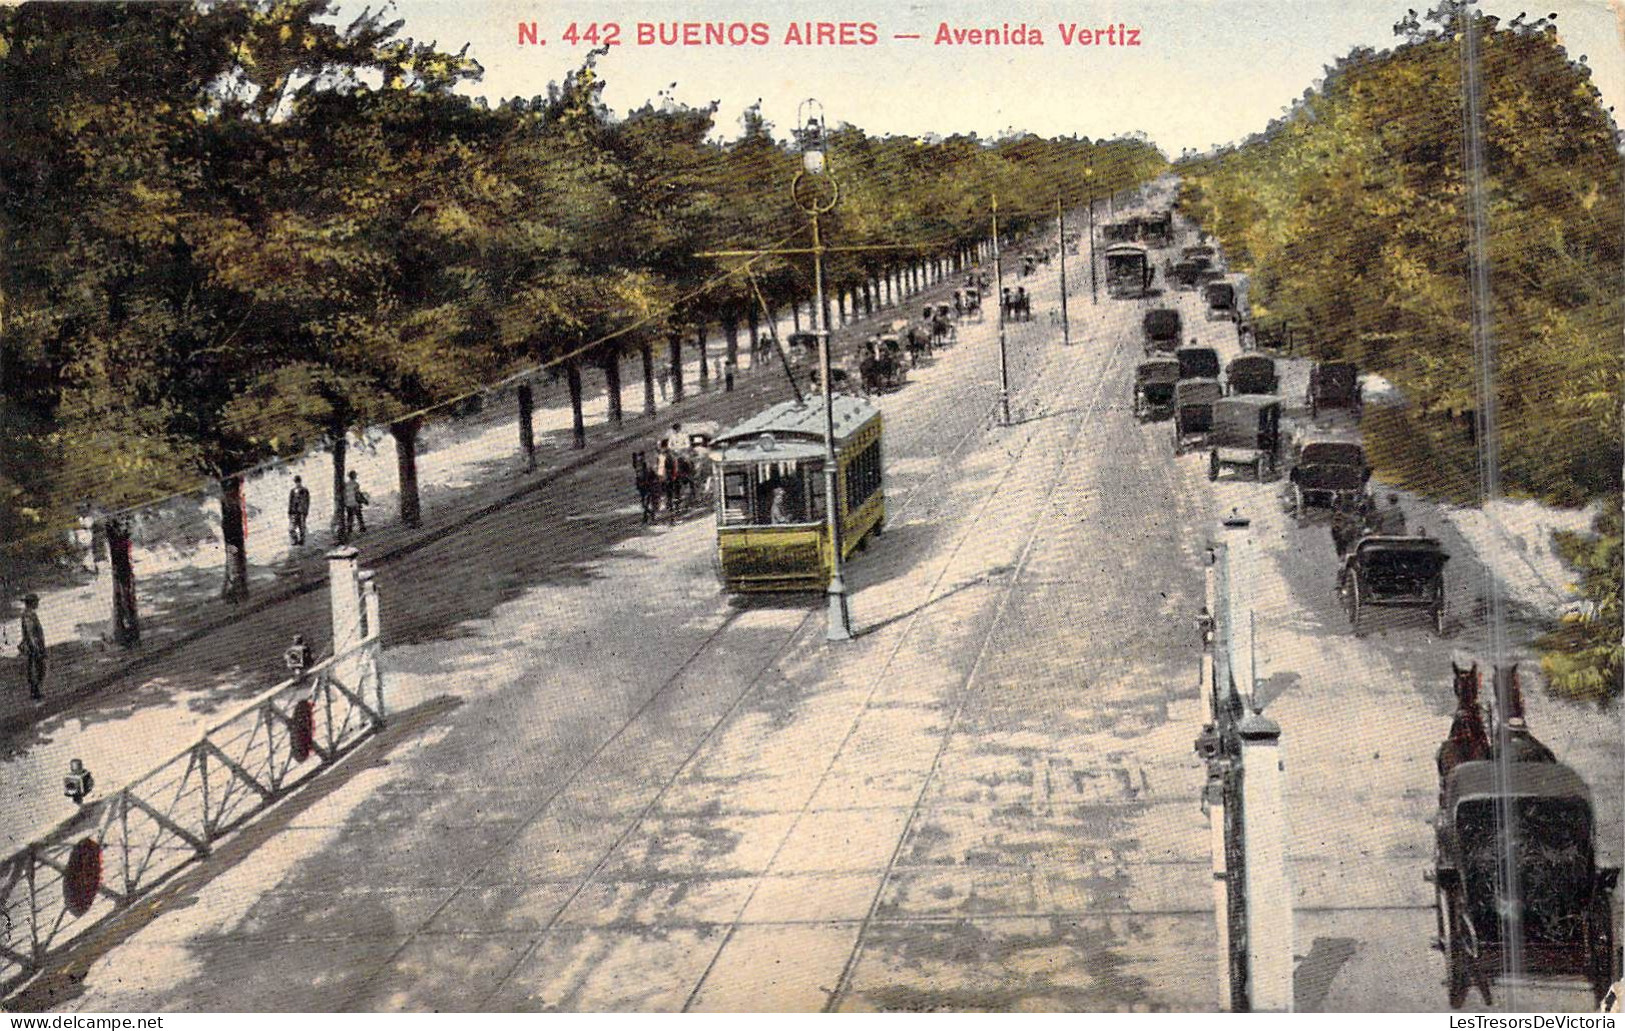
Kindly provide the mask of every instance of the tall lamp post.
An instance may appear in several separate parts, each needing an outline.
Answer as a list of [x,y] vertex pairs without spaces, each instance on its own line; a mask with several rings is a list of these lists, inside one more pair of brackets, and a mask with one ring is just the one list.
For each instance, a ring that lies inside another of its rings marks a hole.
[[1086,166],[1085,173],[1089,199],[1088,233],[1089,237],[1089,254],[1092,303],[1098,304],[1098,286],[1095,253],[1095,230],[1093,180],[1094,172],[1091,158]]
[[1063,337],[1063,345],[1070,345],[1068,301],[1066,270],[1066,227],[1062,200],[1058,194],[1056,205],[1057,209],[1059,240],[1058,246],[1060,254],[1060,284]]
[[1010,426],[1009,385],[1006,339],[1004,292],[1002,284],[1002,262],[998,220],[997,196],[995,192],[991,197],[994,258],[997,297],[999,313],[998,322],[999,363],[1000,386],[998,398],[1000,425]]
[[[810,216],[815,296],[813,318],[818,347],[824,410],[824,509],[832,552],[831,575],[827,591],[827,639],[834,642],[852,638],[851,620],[843,574],[843,541],[837,501],[838,473],[835,443],[830,342],[822,270],[823,243],[820,232],[820,216],[834,209],[839,199],[838,183],[826,171],[826,129],[822,105],[809,97],[797,110],[803,170],[797,173],[790,188],[796,205]],[[823,192],[815,188],[818,183],[826,184]]]

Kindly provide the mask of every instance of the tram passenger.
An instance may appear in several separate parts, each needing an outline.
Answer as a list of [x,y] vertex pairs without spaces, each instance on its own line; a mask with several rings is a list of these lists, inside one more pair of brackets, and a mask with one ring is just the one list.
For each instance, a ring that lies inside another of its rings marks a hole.
[[787,499],[787,493],[784,487],[780,486],[774,488],[772,492],[769,516],[770,523],[777,525],[784,525],[793,522]]

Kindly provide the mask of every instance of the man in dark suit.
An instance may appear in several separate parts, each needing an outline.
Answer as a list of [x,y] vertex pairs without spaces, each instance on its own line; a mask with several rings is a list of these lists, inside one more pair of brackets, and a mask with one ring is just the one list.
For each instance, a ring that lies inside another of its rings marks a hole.
[[43,628],[37,613],[39,599],[37,594],[29,593],[24,599],[24,610],[20,621],[21,639],[18,650],[24,658],[26,678],[32,701],[37,705],[43,705],[42,685],[45,677],[47,648]]

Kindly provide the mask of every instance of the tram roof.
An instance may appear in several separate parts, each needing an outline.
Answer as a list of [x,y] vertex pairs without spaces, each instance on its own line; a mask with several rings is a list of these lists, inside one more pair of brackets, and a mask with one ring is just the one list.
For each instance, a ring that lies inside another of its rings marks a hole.
[[[716,436],[711,442],[712,452],[725,461],[762,457],[771,452],[762,446],[764,435],[771,435],[775,457],[800,458],[805,444],[816,443],[821,457],[825,426],[823,398],[815,396],[800,404],[794,401],[785,401],[770,407]],[[834,428],[837,448],[881,415],[879,409],[866,399],[836,393],[833,397]]]

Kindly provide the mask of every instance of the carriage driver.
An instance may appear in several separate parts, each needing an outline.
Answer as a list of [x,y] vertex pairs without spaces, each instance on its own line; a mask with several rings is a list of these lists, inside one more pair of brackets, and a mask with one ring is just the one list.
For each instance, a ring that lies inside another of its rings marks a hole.
[[1378,534],[1386,536],[1405,536],[1407,527],[1405,515],[1399,505],[1399,498],[1397,494],[1389,493],[1386,499],[1387,504],[1377,515],[1374,529]]

